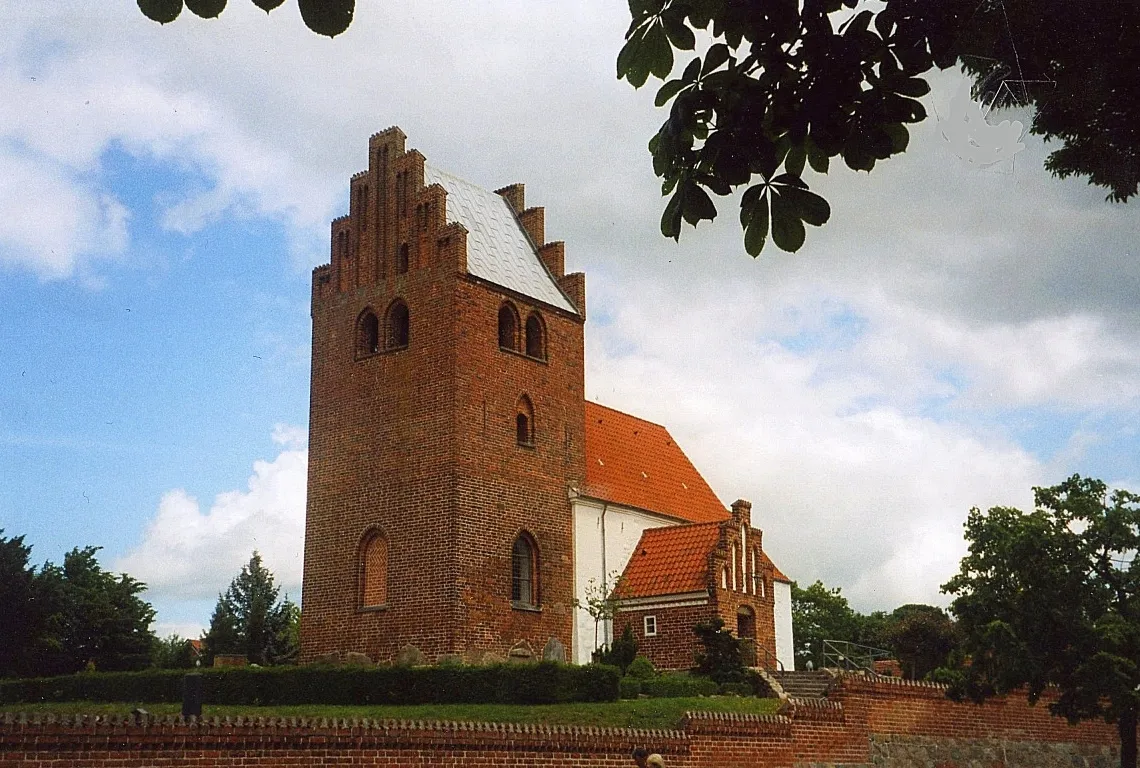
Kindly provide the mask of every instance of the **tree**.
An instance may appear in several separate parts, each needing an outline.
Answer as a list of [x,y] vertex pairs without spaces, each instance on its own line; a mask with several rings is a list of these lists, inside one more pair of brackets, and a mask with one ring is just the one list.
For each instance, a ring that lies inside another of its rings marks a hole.
[[5,617],[0,623],[0,677],[26,675],[32,670],[33,648],[42,630],[44,617],[35,598],[35,568],[28,565],[31,547],[24,544],[24,536],[5,538],[0,528],[0,616]]
[[631,625],[627,623],[618,638],[609,646],[605,646],[594,651],[593,658],[595,662],[619,667],[624,675],[637,655],[638,647]]
[[157,668],[164,669],[186,669],[195,667],[195,654],[190,640],[177,634],[170,634],[166,638],[156,639],[152,652],[152,665]]
[[953,621],[941,608],[920,604],[907,604],[896,609],[891,615],[880,642],[882,647],[891,649],[902,668],[904,677],[914,680],[923,679],[936,669],[947,665],[950,655],[959,645],[957,627]]
[[820,226],[830,218],[830,207],[804,180],[805,162],[815,173],[827,173],[831,159],[840,156],[850,169],[870,172],[878,162],[906,150],[911,126],[927,117],[919,98],[930,90],[922,74],[962,63],[975,80],[975,94],[999,106],[1036,106],[1031,132],[1061,142],[1045,165],[1056,176],[1085,175],[1119,203],[1136,194],[1140,175],[1140,72],[1135,66],[1140,43],[1130,31],[1140,28],[1140,7],[1133,3],[1066,0],[887,0],[882,10],[853,12],[859,0],[629,0],[632,22],[617,61],[617,76],[640,88],[651,74],[664,81],[673,70],[674,52],[696,49],[696,31],[705,30],[712,44],[657,90],[656,105],[670,105],[668,117],[650,143],[654,172],[663,179],[663,195],[671,196],[661,219],[662,234],[679,239],[683,220],[694,226],[718,213],[709,192],[723,196],[742,186],[740,217],[747,253],[759,255],[770,232],[776,247],[794,252],[805,242],[805,224]]
[[819,580],[803,590],[794,581],[791,588],[793,633],[796,642],[795,655],[797,668],[801,668],[810,660],[816,668],[823,668],[823,640],[846,640],[858,643],[862,638],[860,630],[860,617],[849,605],[840,588],[829,589]]
[[1135,557],[1140,546],[1140,496],[1119,489],[1108,494],[1104,482],[1075,475],[1057,486],[1035,489],[1035,509],[1028,513],[1012,508],[994,507],[984,514],[975,508],[970,512],[964,529],[969,552],[961,561],[959,573],[943,586],[943,591],[956,596],[951,606],[964,640],[962,648],[971,661],[953,677],[952,696],[978,701],[1024,688],[1030,702],[1036,702],[1048,686],[1054,686],[1058,697],[1048,707],[1071,722],[1094,718],[1115,722],[1121,739],[1121,768],[1135,768],[1137,711],[1140,706],[1140,561]]
[[[355,0],[298,0],[299,11],[306,26],[316,33],[332,37],[345,31],[351,23],[354,11]],[[154,21],[164,24],[174,21],[180,14],[184,6],[197,16],[208,19],[218,17],[227,5],[227,0],[184,0],[152,0],[138,0],[138,5],[143,14]],[[282,5],[285,0],[252,0],[253,4],[268,13]]]
[[219,596],[205,640],[207,663],[211,663],[217,654],[244,654],[249,662],[264,665],[283,663],[295,657],[298,648],[294,640],[298,609],[287,599],[279,599],[280,588],[275,585],[272,573],[262,565],[260,555],[255,551],[225,592]]
[[40,674],[65,674],[91,668],[103,671],[139,670],[148,666],[155,637],[150,627],[155,615],[153,607],[138,596],[147,586],[126,574],[116,575],[102,570],[95,556],[101,547],[89,546],[66,553],[61,567],[47,562],[36,576],[34,597],[45,619],[36,650],[35,673]]
[[615,585],[611,589],[604,579],[600,584],[593,576],[588,580],[585,591],[586,597],[585,601],[574,598],[574,607],[586,610],[594,621],[595,627],[594,649],[599,649],[599,630],[603,623],[612,621],[617,612],[620,601],[619,595],[621,590],[622,580],[620,573],[615,571],[610,576],[609,581]]

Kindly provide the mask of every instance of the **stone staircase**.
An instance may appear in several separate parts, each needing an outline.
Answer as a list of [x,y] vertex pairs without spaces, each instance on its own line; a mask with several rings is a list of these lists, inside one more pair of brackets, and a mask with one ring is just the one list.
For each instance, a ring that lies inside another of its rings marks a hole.
[[789,698],[806,699],[826,698],[828,690],[834,678],[830,673],[824,670],[814,671],[783,671],[769,672],[768,676],[775,681]]

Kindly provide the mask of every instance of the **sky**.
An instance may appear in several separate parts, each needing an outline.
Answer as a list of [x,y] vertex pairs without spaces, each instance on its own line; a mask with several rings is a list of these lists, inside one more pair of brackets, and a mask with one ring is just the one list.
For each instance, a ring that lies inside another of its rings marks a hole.
[[832,218],[794,255],[769,247],[755,260],[744,252],[734,199],[721,199],[717,221],[683,229],[679,244],[658,234],[663,202],[646,144],[666,115],[653,106],[654,83],[637,91],[614,75],[628,17],[623,3],[484,0],[360,2],[351,29],[331,41],[306,30],[292,1],[267,17],[246,0],[233,0],[217,21],[184,15],[164,28],[144,18],[131,1],[0,0],[0,448],[0,527],[33,545],[33,562],[58,561],[74,546],[99,546],[102,566],[146,582],[159,634],[199,635],[224,589],[256,548],[292,599],[300,599],[308,409],[310,271],[328,260],[329,221],[347,212],[349,176],[365,167],[368,135],[397,124],[432,164],[489,189],[524,181],[529,205],[545,205],[547,237],[566,241],[567,270],[587,272],[586,397],[667,426],[724,503],[749,498],[766,550],[791,579],[839,587],[858,611],[887,610],[908,602],[948,603],[939,590],[966,551],[961,528],[971,507],[1032,506],[1032,489],[1079,473],[1140,490],[1140,263],[1136,251],[1140,204],[1114,205],[1081,179],[1057,180],[1041,168],[1049,148],[1032,135],[1012,160],[979,169],[943,138],[935,116],[950,114],[962,75],[940,72],[923,104],[932,118],[913,128],[910,149],[866,175],[833,162],[831,174],[806,179],[831,202]]

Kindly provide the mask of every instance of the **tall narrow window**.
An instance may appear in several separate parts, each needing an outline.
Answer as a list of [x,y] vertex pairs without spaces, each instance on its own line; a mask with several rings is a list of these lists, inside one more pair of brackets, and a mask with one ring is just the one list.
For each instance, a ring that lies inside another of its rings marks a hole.
[[409,269],[409,245],[405,243],[399,246],[397,258],[397,274],[406,274]]
[[387,605],[388,542],[380,532],[372,532],[366,538],[360,554],[361,602],[362,607],[375,607]]
[[519,324],[518,315],[512,304],[507,302],[500,308],[498,316],[498,333],[499,345],[501,349],[518,351],[518,328]]
[[366,309],[359,318],[357,328],[357,357],[379,352],[379,342],[380,338],[378,318],[371,309]]
[[533,405],[527,395],[522,395],[517,404],[515,422],[517,443],[522,446],[533,447],[535,432]]
[[366,232],[368,227],[369,189],[368,185],[363,185],[360,194],[360,228],[362,232]]
[[522,532],[516,539],[512,548],[512,574],[511,601],[520,607],[533,607],[538,605],[537,564],[537,548],[529,534]]
[[531,313],[527,319],[525,327],[525,349],[527,356],[539,359],[546,359],[545,343],[543,322],[537,313]]
[[389,308],[386,317],[386,349],[393,350],[405,348],[409,345],[410,327],[410,321],[408,307],[402,300],[396,299]]

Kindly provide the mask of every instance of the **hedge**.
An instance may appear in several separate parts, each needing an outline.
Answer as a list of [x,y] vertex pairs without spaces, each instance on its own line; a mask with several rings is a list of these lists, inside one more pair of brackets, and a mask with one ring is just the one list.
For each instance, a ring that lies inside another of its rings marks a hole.
[[641,693],[651,697],[668,698],[716,695],[719,691],[719,686],[716,682],[704,677],[681,675],[662,675],[654,678],[641,680]]
[[[204,703],[222,705],[358,704],[393,705],[441,703],[545,704],[578,701],[610,701],[619,699],[620,670],[602,665],[580,666],[543,662],[535,664],[508,664],[484,666],[407,667],[344,667],[312,666],[261,668],[212,668],[202,670]],[[85,673],[61,677],[0,681],[0,703],[10,704],[46,701],[181,702],[184,670],[151,670],[131,673]]]

